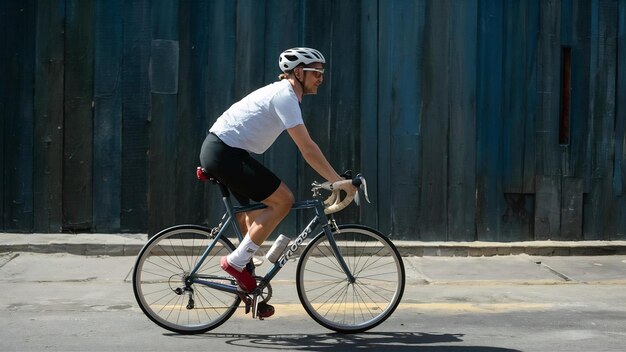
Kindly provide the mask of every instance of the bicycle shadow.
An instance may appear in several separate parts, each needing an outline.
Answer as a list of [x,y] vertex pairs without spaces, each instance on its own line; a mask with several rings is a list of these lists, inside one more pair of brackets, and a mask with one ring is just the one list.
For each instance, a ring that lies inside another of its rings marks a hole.
[[[221,339],[224,344],[239,348],[283,350],[296,351],[320,351],[340,348],[341,351],[361,351],[365,348],[373,348],[377,350],[392,351],[414,351],[417,347],[421,351],[460,351],[483,352],[521,352],[513,349],[483,346],[447,345],[427,346],[431,344],[452,343],[462,342],[463,334],[445,334],[398,332],[367,332],[359,334],[348,335],[335,333],[321,334],[240,334],[207,333],[193,336],[199,338]],[[171,336],[181,336],[172,333]]]

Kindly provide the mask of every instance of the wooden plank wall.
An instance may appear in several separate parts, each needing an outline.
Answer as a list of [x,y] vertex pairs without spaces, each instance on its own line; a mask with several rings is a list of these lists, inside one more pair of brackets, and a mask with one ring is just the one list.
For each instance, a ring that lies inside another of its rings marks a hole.
[[[269,0],[159,1],[141,0],[54,0],[41,2],[9,0],[0,3],[0,111],[2,118],[0,138],[0,230],[24,232],[155,232],[164,227],[185,222],[212,224],[219,218],[220,201],[216,188],[196,181],[194,172],[205,131],[227,107],[254,89],[277,79],[277,55],[288,46],[308,45],[322,50],[329,62],[319,95],[306,97],[301,105],[308,130],[337,169],[361,171],[368,177],[372,206],[352,207],[338,215],[339,222],[357,221],[373,226],[397,239],[471,241],[626,239],[626,0],[535,0],[507,2],[496,0]],[[320,178],[304,163],[292,141],[284,133],[265,155],[254,156],[274,170],[301,199],[310,196],[310,181]],[[276,232],[294,235],[311,213],[290,214]],[[570,80],[569,93],[562,82]]]

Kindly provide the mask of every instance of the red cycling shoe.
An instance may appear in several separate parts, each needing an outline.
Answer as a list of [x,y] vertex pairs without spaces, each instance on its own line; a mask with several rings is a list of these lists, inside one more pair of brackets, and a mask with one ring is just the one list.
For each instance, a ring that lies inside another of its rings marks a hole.
[[256,279],[252,276],[248,270],[244,268],[244,270],[240,272],[234,267],[229,264],[226,257],[224,255],[221,259],[220,265],[223,270],[235,278],[239,286],[244,290],[248,292],[251,292],[255,290],[257,286]]

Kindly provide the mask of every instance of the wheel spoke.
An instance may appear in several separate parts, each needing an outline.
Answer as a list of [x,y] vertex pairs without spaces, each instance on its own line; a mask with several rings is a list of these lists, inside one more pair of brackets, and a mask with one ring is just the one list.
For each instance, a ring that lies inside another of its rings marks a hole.
[[[191,226],[179,226],[155,235],[142,250],[133,271],[133,285],[137,301],[144,312],[150,319],[162,327],[176,332],[189,333],[203,332],[215,328],[228,319],[237,309],[239,302],[239,296],[206,287],[197,283],[187,286],[185,279],[203,256],[212,241],[209,231]],[[197,270],[197,276],[208,276],[213,273],[218,275],[208,280],[220,280],[219,258],[233,250],[233,245],[223,239],[218,241]],[[187,308],[190,302],[193,297],[193,307]]]

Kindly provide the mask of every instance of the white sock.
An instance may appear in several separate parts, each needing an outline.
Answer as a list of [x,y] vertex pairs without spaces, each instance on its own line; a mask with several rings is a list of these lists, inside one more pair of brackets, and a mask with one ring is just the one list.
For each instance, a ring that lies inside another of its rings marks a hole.
[[247,234],[242,241],[236,249],[232,253],[227,256],[228,263],[236,269],[241,272],[246,266],[252,257],[256,252],[260,248],[250,238]]

